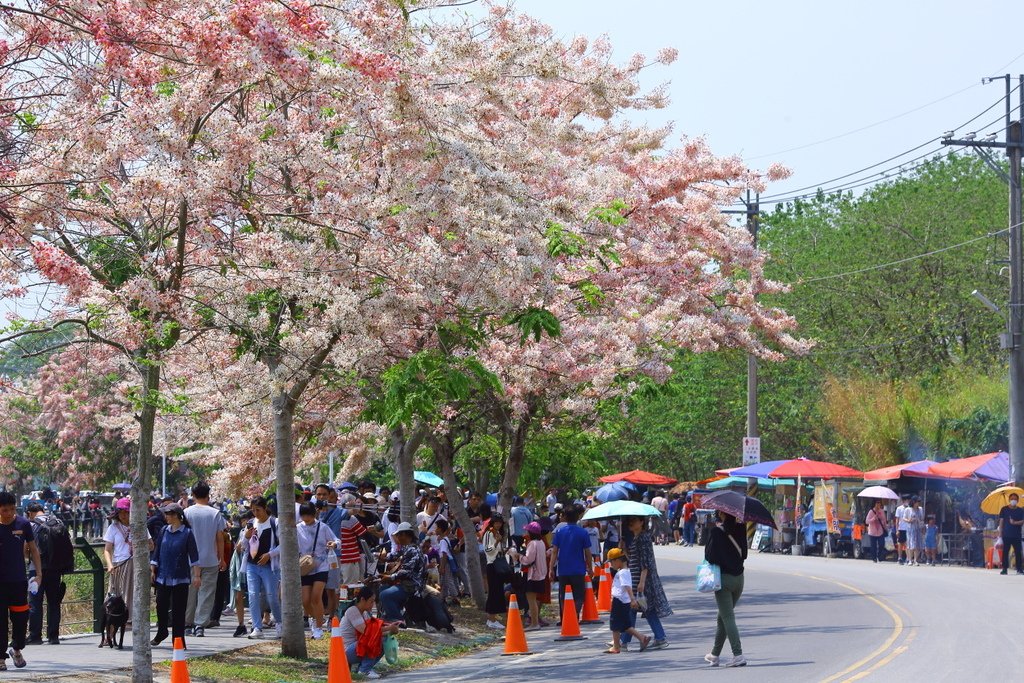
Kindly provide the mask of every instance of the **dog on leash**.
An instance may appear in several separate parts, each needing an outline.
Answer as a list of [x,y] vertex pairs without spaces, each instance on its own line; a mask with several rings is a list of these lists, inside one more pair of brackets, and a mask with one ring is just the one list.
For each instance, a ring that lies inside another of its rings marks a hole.
[[98,647],[102,648],[108,644],[110,648],[115,648],[115,636],[119,630],[119,638],[116,645],[117,649],[122,650],[125,631],[128,618],[128,611],[125,601],[119,594],[111,592],[107,596],[103,604],[103,616],[101,624],[101,642]]

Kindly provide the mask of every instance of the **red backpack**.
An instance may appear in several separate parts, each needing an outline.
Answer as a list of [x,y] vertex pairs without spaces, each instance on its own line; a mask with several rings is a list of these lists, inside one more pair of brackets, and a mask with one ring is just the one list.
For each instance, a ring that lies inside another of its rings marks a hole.
[[378,618],[371,617],[365,620],[365,627],[363,631],[359,636],[356,646],[356,655],[365,659],[379,659],[383,653],[383,621]]

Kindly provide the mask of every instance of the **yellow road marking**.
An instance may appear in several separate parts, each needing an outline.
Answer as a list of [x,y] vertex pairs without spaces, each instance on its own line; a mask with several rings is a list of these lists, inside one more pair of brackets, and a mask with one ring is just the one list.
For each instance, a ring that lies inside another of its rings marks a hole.
[[911,631],[902,645],[867,669],[847,679],[843,683],[851,683],[867,676],[886,665],[898,656],[908,650],[910,644],[914,638],[915,634]]
[[[831,579],[808,575],[807,578],[829,583],[839,586],[868,599],[880,607],[892,618],[894,626],[889,638],[878,648],[868,655],[842,671],[825,679],[820,683],[831,683],[838,680],[864,666],[877,657],[881,656],[895,643],[902,633],[904,628],[903,621],[897,612],[875,597],[853,586]],[[899,648],[895,652],[871,668],[868,672],[875,670],[903,651]]]

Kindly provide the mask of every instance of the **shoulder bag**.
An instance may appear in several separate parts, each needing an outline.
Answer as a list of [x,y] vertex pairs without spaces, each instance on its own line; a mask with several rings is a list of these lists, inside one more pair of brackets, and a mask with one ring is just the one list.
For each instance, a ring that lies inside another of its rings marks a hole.
[[314,557],[321,523],[317,522],[313,543],[311,549],[311,553],[302,555],[299,559],[300,576],[305,576],[311,573],[315,568],[317,563]]

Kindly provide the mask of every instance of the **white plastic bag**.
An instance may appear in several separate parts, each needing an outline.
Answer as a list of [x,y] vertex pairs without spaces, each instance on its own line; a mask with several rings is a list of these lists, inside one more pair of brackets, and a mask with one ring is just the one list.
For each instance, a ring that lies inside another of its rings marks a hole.
[[697,568],[695,583],[696,590],[701,593],[712,593],[721,589],[721,574],[719,566],[703,561]]

